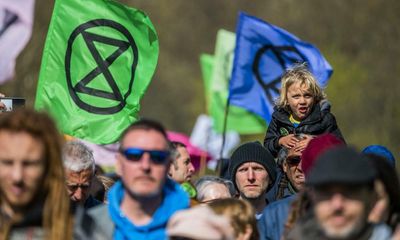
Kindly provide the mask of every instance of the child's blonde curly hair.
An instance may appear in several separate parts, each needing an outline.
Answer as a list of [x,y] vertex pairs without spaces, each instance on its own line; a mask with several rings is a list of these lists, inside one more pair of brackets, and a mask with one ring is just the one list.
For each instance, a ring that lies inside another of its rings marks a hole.
[[298,64],[291,68],[287,69],[281,79],[281,88],[280,95],[275,103],[278,108],[283,108],[289,112],[290,112],[290,108],[288,102],[287,95],[288,89],[291,85],[300,81],[300,85],[304,85],[310,89],[310,91],[314,98],[314,104],[318,103],[322,100],[326,99],[326,95],[318,84],[315,78],[312,74],[308,69],[306,64],[304,63],[302,64]]

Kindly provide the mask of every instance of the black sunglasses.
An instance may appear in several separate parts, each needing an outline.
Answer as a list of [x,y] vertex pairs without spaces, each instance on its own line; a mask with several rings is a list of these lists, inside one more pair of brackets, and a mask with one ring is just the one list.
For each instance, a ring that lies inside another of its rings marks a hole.
[[90,186],[90,184],[88,183],[84,183],[82,184],[67,184],[67,189],[72,192],[75,192],[78,188],[82,188],[80,189],[85,190],[89,188]]
[[148,153],[152,162],[155,164],[164,164],[170,155],[170,151],[152,150],[146,150],[138,148],[128,148],[126,149],[121,149],[120,151],[125,157],[127,159],[130,161],[134,161],[135,162],[140,161],[144,153]]
[[291,158],[287,158],[286,161],[288,164],[293,165],[298,165],[300,163],[301,159],[300,157],[289,157]]

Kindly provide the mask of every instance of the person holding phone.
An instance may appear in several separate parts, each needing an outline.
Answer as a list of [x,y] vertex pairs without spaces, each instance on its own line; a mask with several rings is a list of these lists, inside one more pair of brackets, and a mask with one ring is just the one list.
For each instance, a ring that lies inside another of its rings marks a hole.
[[[5,104],[1,102],[0,103],[0,113],[4,111],[6,108]],[[0,94],[0,98],[5,97],[5,95],[1,93]]]
[[25,106],[25,98],[17,97],[7,97],[2,93],[0,93],[0,113],[3,112],[9,112]]

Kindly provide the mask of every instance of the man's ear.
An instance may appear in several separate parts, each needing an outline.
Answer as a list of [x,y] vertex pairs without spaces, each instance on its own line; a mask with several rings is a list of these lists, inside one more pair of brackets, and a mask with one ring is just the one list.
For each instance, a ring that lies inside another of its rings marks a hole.
[[369,201],[370,209],[372,209],[379,200],[383,199],[388,196],[387,195],[385,188],[382,181],[380,180],[375,180],[373,186],[373,191],[368,195],[371,195],[367,198],[371,201]]
[[117,153],[116,156],[115,171],[117,175],[121,177],[122,175],[122,167],[123,155],[122,157],[121,153]]
[[171,158],[166,165],[167,169],[167,175],[170,177],[172,177],[174,168],[172,162]]
[[288,169],[288,165],[285,159],[282,164],[282,168],[284,173],[287,173]]

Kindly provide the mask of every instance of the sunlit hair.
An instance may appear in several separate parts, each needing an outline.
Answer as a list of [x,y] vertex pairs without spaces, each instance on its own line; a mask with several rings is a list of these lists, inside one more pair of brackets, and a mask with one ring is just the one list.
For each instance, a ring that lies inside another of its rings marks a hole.
[[309,191],[309,189],[305,189],[301,191],[300,191],[297,196],[295,200],[290,204],[290,208],[286,222],[284,225],[283,239],[286,239],[294,227],[297,222],[301,219],[305,217],[312,207],[311,199]]
[[92,170],[92,174],[94,174],[95,170],[95,163],[93,155],[93,151],[83,143],[79,141],[69,141],[64,145],[63,150],[63,164],[65,168],[71,171],[75,172],[79,172],[83,170],[90,169]]
[[121,146],[126,135],[132,131],[137,130],[143,130],[148,131],[152,130],[157,132],[161,134],[165,139],[167,144],[167,149],[169,150],[171,149],[171,145],[169,140],[168,139],[167,134],[164,127],[158,122],[153,120],[147,119],[141,119],[133,123],[127,128],[124,130],[119,139]]
[[116,182],[113,179],[103,175],[98,175],[100,176],[96,176],[103,186],[104,187],[104,191],[103,202],[107,202],[108,200],[107,196],[109,195],[107,194],[109,190],[113,185]]
[[298,64],[293,67],[288,69],[287,69],[281,79],[281,88],[280,95],[277,100],[276,104],[278,108],[282,108],[290,112],[290,109],[287,97],[288,88],[296,83],[300,83],[301,86],[306,86],[310,91],[310,92],[314,98],[314,104],[319,103],[321,100],[326,99],[326,95],[318,84],[315,78],[311,72],[307,68],[306,64]]
[[176,171],[178,168],[178,164],[176,160],[180,157],[180,152],[179,154],[178,148],[181,147],[186,148],[186,145],[178,141],[171,141],[170,144],[171,149],[171,153],[172,163]]
[[[72,219],[70,211],[70,201],[65,186],[64,172],[61,157],[61,151],[63,140],[51,118],[46,113],[39,113],[32,110],[24,109],[20,109],[10,113],[0,114],[0,132],[5,131],[12,133],[27,133],[33,138],[42,143],[44,147],[44,153],[45,167],[43,185],[39,188],[40,190],[36,195],[41,194],[45,197],[42,222],[45,234],[45,239],[72,239]],[[0,223],[0,231],[2,239],[8,239],[11,222]],[[0,206],[2,200],[0,197]]]
[[216,213],[220,215],[223,215],[229,218],[231,225],[234,229],[235,233],[235,237],[239,237],[239,234],[243,234],[247,232],[249,228],[252,230],[249,240],[259,240],[259,235],[257,227],[257,221],[255,217],[255,211],[251,204],[245,200],[231,198],[229,199],[219,199],[209,203],[209,207]]
[[236,195],[236,190],[232,182],[229,180],[224,179],[216,176],[212,176],[206,175],[197,180],[196,184],[195,182],[195,187],[197,191],[197,199],[199,202],[203,202],[206,197],[207,193],[205,190],[206,190],[208,186],[215,184],[220,184],[225,186],[228,190],[231,196],[232,197]]

